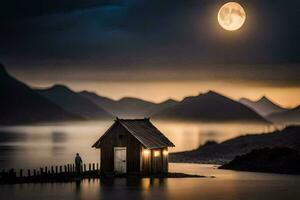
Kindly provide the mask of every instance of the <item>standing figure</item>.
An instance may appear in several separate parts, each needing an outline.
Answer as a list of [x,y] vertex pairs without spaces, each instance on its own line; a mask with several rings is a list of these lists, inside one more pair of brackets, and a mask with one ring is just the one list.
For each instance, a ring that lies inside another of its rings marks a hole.
[[80,158],[79,153],[77,153],[75,159],[75,165],[76,173],[79,175],[81,171],[81,167],[82,161],[81,156]]

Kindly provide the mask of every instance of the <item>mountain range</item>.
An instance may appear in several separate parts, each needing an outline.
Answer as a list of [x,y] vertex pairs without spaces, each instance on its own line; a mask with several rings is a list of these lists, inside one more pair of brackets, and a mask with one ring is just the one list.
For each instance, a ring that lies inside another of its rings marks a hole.
[[35,91],[46,98],[63,108],[67,111],[74,114],[79,115],[87,119],[110,119],[112,118],[111,114],[110,114],[89,100],[78,94],[67,87],[63,85],[55,85],[51,87],[46,89],[36,89]]
[[44,89],[32,88],[14,78],[6,72],[5,68],[1,64],[0,71],[1,84],[0,87],[1,102],[0,107],[1,114],[0,119],[0,124],[11,124],[54,121],[77,120],[104,119],[112,119],[113,117],[132,118],[153,117],[154,119],[173,120],[187,120],[213,122],[224,121],[235,121],[254,122],[269,123],[269,121],[282,123],[287,121],[294,122],[299,122],[299,107],[290,110],[282,108],[272,102],[265,97],[256,102],[244,99],[239,102],[212,91],[206,93],[202,93],[197,96],[190,96],[185,98],[181,101],[177,101],[170,99],[160,103],[155,103],[132,97],[126,97],[119,100],[114,100],[106,97],[100,96],[95,93],[87,91],[77,92],[63,85],[55,85],[49,88]]
[[239,102],[247,106],[266,118],[268,120],[274,123],[287,124],[285,125],[298,124],[300,123],[300,106],[294,107],[296,108],[290,109],[284,108],[268,99],[266,96],[263,97],[257,101],[252,101],[248,99],[244,98],[240,99]]
[[116,116],[123,118],[132,118],[151,117],[153,114],[175,105],[178,103],[177,101],[170,99],[161,103],[155,103],[139,99],[138,98],[126,97],[116,101],[108,98],[106,97],[99,96],[95,93],[86,91],[81,91],[83,92],[78,93],[92,101],[99,106],[103,108],[108,112]]
[[0,64],[0,97],[1,101],[0,106],[0,124],[4,125],[24,123],[44,122],[49,121],[81,120],[83,119],[81,116],[75,115],[64,110],[64,109],[42,96],[25,84],[17,80],[8,74],[3,65]]
[[268,97],[263,96],[263,97],[256,101],[252,101],[246,98],[242,98],[238,101],[241,103],[247,106],[252,109],[258,113],[263,116],[267,116],[271,114],[282,112],[288,110],[276,104],[267,98]]
[[187,97],[177,104],[158,113],[153,116],[154,118],[165,119],[195,120],[208,121],[247,121],[264,122],[268,122],[264,118],[246,106],[240,103],[222,95],[212,91],[196,96]]

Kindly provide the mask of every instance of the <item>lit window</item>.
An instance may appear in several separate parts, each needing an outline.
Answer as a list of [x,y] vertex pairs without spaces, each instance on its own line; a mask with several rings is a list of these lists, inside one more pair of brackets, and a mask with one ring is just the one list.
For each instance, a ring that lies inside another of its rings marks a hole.
[[167,150],[163,150],[163,155],[166,156],[168,155],[168,151]]
[[154,157],[159,157],[160,155],[160,151],[154,151]]
[[150,152],[150,150],[146,149],[143,150],[143,155],[145,156],[149,156]]

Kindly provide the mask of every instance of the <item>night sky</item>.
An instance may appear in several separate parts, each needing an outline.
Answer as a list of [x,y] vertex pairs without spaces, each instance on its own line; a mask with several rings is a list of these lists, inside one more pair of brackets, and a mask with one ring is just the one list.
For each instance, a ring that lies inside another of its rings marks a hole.
[[[255,99],[262,95],[267,95],[277,102],[287,106],[294,106],[300,103],[300,35],[300,0],[239,0],[247,14],[246,24],[237,32],[227,32],[218,25],[217,14],[220,7],[228,1],[220,0],[61,0],[30,0],[26,1],[16,0],[3,0],[0,4],[0,45],[0,60],[8,70],[20,79],[34,86],[48,86],[58,82],[66,84],[77,90],[86,89],[96,91],[101,94],[116,98],[128,95],[141,97],[149,100],[160,101],[170,97],[179,99],[186,95],[196,94],[202,91],[213,89],[235,98],[243,96]],[[143,86],[136,86],[138,82],[142,82],[144,87],[149,87],[149,93],[139,93]],[[170,89],[179,87],[183,90]],[[128,83],[125,89],[124,82]]]

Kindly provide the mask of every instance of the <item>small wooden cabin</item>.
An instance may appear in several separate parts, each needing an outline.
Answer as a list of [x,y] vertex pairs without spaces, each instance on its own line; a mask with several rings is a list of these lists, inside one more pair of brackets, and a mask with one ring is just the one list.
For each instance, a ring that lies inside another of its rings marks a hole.
[[95,143],[92,147],[100,149],[100,172],[105,174],[110,173],[123,174],[121,173],[141,174],[168,173],[168,147],[174,147],[174,144],[166,137],[151,123],[149,118],[141,119],[119,119],[117,118],[114,123]]

